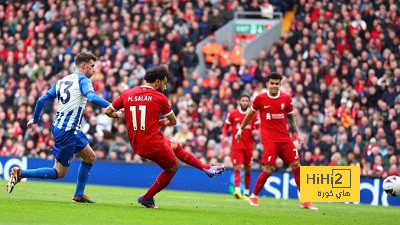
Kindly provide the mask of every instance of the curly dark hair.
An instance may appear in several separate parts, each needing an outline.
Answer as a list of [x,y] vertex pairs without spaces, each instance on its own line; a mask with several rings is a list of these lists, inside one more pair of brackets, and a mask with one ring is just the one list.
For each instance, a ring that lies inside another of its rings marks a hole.
[[149,83],[153,83],[157,80],[163,80],[166,76],[168,80],[171,78],[171,75],[165,65],[159,65],[147,70],[146,69],[146,73],[144,77],[144,80]]
[[283,78],[281,75],[275,72],[274,72],[269,75],[268,75],[266,80],[268,83],[270,79],[275,79],[282,80]]

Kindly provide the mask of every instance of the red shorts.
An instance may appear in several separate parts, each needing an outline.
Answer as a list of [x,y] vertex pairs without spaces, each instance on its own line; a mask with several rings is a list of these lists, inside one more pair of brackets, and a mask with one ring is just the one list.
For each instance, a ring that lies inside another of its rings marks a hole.
[[145,152],[139,155],[154,162],[158,165],[164,170],[169,170],[178,163],[178,161],[175,155],[173,150],[172,150],[170,141],[167,139],[165,139],[164,144],[163,146],[154,146],[149,153],[146,153],[146,150],[140,152]]
[[293,142],[289,141],[291,142],[264,142],[263,145],[263,150],[262,161],[263,165],[271,165],[275,166],[275,161],[277,156],[279,156],[284,162],[287,165],[300,160],[300,155],[299,157],[298,151],[294,145]]
[[245,165],[243,166],[248,167],[249,167],[252,160],[252,149],[234,148],[233,148],[231,152],[231,158],[233,166]]

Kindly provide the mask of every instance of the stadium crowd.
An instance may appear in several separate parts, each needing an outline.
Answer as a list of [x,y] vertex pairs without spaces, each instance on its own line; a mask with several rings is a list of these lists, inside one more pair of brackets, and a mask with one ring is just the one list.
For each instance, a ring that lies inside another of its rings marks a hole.
[[[400,61],[400,30],[399,3],[395,0],[383,1],[355,0],[341,1],[299,0],[291,29],[268,52],[260,51],[259,57],[250,61],[242,60],[240,65],[234,65],[228,58],[222,65],[217,58],[233,51],[219,42],[221,52],[216,54],[217,60],[209,64],[205,73],[199,74],[194,70],[199,60],[194,50],[197,43],[233,18],[233,11],[260,11],[263,16],[268,17],[270,9],[283,12],[291,8],[291,1],[245,0],[212,1],[208,0],[190,1],[129,1],[125,0],[109,1],[71,1],[50,0],[26,2],[13,1],[0,5],[0,121],[0,156],[23,156],[52,159],[50,151],[53,145],[50,129],[56,103],[46,105],[38,129],[28,131],[26,125],[32,114],[37,99],[48,90],[56,80],[75,71],[73,56],[81,51],[93,51],[99,58],[96,75],[92,79],[96,93],[110,101],[116,99],[122,91],[141,84],[146,69],[164,62],[174,76],[166,93],[178,118],[178,126],[163,128],[166,137],[178,139],[186,151],[190,151],[206,163],[231,165],[229,154],[229,142],[220,136],[226,113],[236,107],[238,96],[244,91],[250,91],[254,96],[265,91],[265,79],[271,71],[276,71],[284,76],[282,91],[292,95],[296,119],[307,144],[299,148],[302,156],[302,165],[360,165],[362,176],[384,177],[390,174],[399,174],[400,157]],[[113,121],[104,115],[101,109],[87,103],[82,129],[88,136],[99,160],[123,161],[134,163],[146,163],[130,148],[124,123]],[[261,147],[258,132],[254,131],[257,146],[253,153],[253,169],[260,169]],[[276,160],[276,171],[286,171],[282,160]]]

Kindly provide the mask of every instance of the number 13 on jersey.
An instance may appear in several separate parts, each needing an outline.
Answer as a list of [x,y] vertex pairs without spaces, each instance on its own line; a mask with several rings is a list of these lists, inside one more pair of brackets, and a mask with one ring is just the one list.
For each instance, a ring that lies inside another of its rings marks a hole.
[[132,118],[133,128],[135,130],[137,130],[137,125],[138,127],[137,120],[137,116],[136,118],[137,112],[137,107],[139,112],[140,110],[140,130],[145,130],[146,126],[145,122],[146,120],[146,106],[144,105],[139,105],[138,107],[136,106],[130,106],[130,110],[132,114]]

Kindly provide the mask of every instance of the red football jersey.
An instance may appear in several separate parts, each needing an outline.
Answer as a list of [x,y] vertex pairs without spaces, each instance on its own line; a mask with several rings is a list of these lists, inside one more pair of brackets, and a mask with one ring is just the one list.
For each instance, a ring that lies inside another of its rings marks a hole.
[[243,131],[242,133],[242,137],[239,143],[236,141],[234,137],[241,125],[248,111],[242,111],[239,106],[239,109],[235,109],[229,113],[226,120],[225,119],[225,123],[231,126],[232,126],[232,149],[253,149],[254,147],[254,139],[252,134],[253,128],[254,130],[255,125],[259,123],[258,116],[254,116],[250,122]]
[[286,120],[287,114],[293,113],[293,105],[292,100],[290,96],[280,92],[278,92],[278,95],[273,97],[269,95],[269,92],[258,95],[255,99],[252,105],[252,110],[256,111],[260,110],[261,130],[261,138],[262,142],[282,142],[291,141],[289,133],[287,129],[287,124]]
[[173,113],[173,112],[165,95],[149,86],[143,85],[144,86],[137,87],[124,91],[111,105],[117,110],[124,108],[126,119],[126,123],[130,144],[137,154],[153,152],[164,146],[164,137],[161,131],[160,131],[158,123],[160,115],[168,116]]

